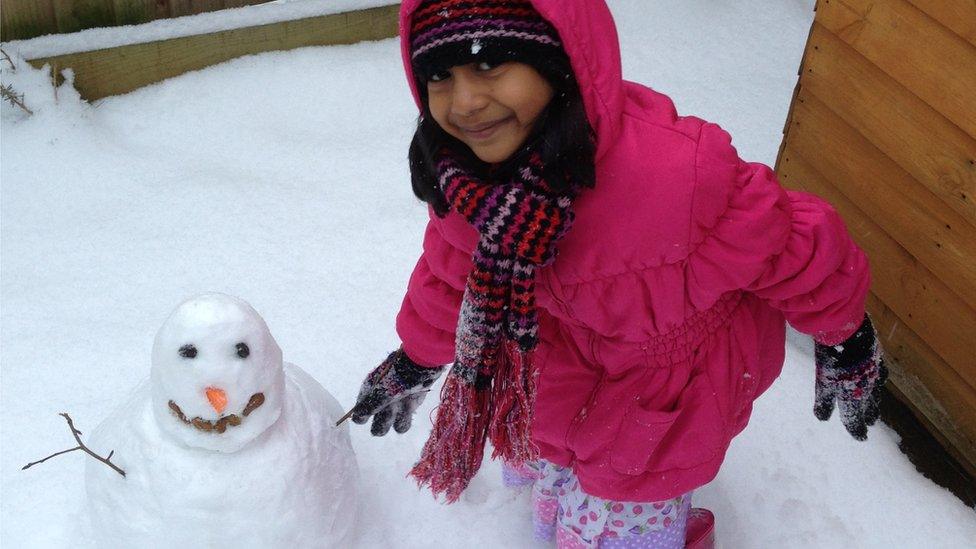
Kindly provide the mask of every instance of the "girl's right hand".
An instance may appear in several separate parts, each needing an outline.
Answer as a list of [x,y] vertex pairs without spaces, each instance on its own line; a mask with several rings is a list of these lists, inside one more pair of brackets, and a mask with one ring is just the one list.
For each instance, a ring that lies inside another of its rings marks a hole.
[[410,428],[413,414],[423,401],[430,388],[443,371],[445,367],[427,367],[419,365],[412,361],[401,348],[393,352],[376,368],[369,373],[362,385],[351,418],[356,424],[365,424],[372,415],[371,435],[382,436],[386,434],[392,425],[397,433],[404,433]]

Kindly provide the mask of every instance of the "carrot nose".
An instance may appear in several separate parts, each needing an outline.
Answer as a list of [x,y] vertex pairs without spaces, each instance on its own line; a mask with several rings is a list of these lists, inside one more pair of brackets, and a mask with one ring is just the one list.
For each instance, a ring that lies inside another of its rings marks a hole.
[[219,415],[227,406],[227,399],[225,391],[221,389],[213,387],[207,387],[205,390],[209,402]]

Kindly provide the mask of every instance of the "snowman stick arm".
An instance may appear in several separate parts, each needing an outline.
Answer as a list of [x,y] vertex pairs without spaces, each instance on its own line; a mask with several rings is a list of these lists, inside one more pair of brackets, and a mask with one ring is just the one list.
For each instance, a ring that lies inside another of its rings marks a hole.
[[109,460],[114,453],[114,449],[109,455],[108,458],[103,458],[88,448],[82,441],[80,437],[81,433],[80,431],[76,429],[70,416],[66,413],[60,413],[60,415],[65,418],[70,428],[75,439],[78,443],[79,447],[94,458],[104,463],[124,477],[126,476],[126,472],[114,464]]
[[78,450],[82,450],[90,455],[99,461],[103,462],[124,477],[127,474],[120,468],[109,461],[114,454],[114,450],[110,452],[107,458],[103,458],[92,451],[81,441],[80,436],[82,433],[74,427],[73,421],[67,413],[60,413],[66,420],[76,441],[78,442],[78,446],[65,450],[57,452],[40,460],[29,463],[21,468],[25,470],[33,466],[41,463],[59,455]]
[[40,460],[28,463],[28,464],[22,467],[22,470],[25,470],[33,466],[41,463],[59,455],[78,450],[82,449],[80,446],[61,451],[48,456]]

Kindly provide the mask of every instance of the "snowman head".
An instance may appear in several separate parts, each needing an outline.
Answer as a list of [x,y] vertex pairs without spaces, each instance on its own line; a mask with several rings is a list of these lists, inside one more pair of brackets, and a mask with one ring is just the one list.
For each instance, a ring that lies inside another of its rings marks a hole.
[[223,452],[235,452],[257,437],[276,421],[281,412],[284,382],[281,351],[262,318],[249,304],[235,297],[213,293],[191,298],[178,306],[157,333],[153,346],[151,376],[152,405],[156,420],[162,430],[184,445]]

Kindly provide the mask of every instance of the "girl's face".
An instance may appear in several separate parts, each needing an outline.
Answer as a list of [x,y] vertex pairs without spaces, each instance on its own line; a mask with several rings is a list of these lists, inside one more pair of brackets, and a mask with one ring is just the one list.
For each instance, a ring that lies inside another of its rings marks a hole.
[[492,164],[504,161],[519,149],[533,130],[535,122],[553,97],[554,91],[548,81],[529,65],[517,62],[508,62],[497,65],[482,62],[456,66],[433,75],[427,84],[429,108],[432,116],[442,129],[468,146],[480,160]]

